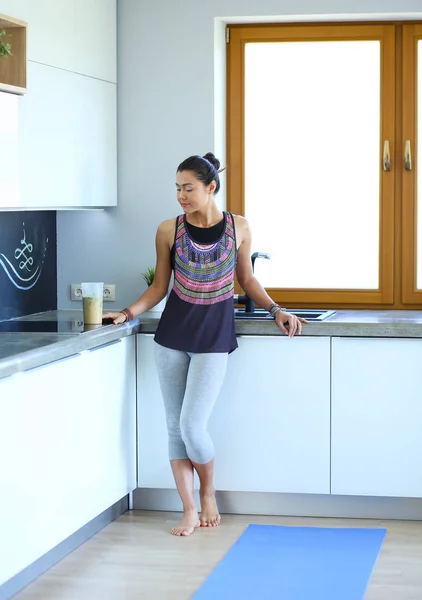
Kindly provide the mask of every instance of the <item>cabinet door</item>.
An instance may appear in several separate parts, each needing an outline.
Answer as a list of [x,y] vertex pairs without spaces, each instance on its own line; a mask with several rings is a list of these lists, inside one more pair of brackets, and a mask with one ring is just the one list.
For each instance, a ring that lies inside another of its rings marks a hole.
[[0,514],[8,517],[2,521],[0,541],[0,585],[47,552],[136,487],[136,431],[135,356],[134,337],[112,345],[27,372],[0,381],[0,457],[8,457],[0,462]]
[[329,472],[330,468],[330,338],[307,337],[290,339],[277,336],[239,336],[239,347],[230,357],[225,383],[210,421],[209,429],[216,448],[215,481],[218,490],[327,494],[330,490]]
[[107,81],[116,82],[116,0],[0,0],[0,13],[8,15],[28,22],[28,60],[87,75]]
[[332,478],[331,489],[334,494],[377,496],[422,497],[422,413],[421,390],[419,373],[422,362],[422,341],[407,339],[368,339],[334,338],[332,352]]
[[113,206],[117,204],[117,143],[116,120],[116,85],[35,63],[29,63],[28,74],[32,92],[19,99],[20,121],[20,206],[26,208],[41,208],[94,207]]
[[116,85],[84,76],[74,75],[73,91],[75,116],[75,183],[76,187],[75,198],[78,204],[85,207],[108,206],[117,206],[117,124]]
[[117,34],[116,11],[116,0],[73,0],[75,7],[75,28],[73,64],[73,71],[109,82],[116,82],[116,42]]
[[[292,340],[279,337],[245,337],[239,337],[239,348],[230,356],[226,379],[210,421],[209,430],[216,448],[215,483],[218,490],[306,493],[329,493],[330,443],[330,338],[296,338]],[[153,355],[153,337],[142,334],[138,336],[138,487],[175,488],[168,460],[166,422]]]
[[28,86],[30,93],[20,98],[20,173],[21,193],[20,206],[27,208],[47,208],[72,206],[77,200],[75,196],[75,161],[74,157],[75,139],[75,130],[73,82],[75,75],[63,70],[31,62],[28,65]]
[[154,334],[139,334],[137,338],[137,417],[138,439],[138,487],[145,488],[163,488],[170,489],[175,487],[174,481],[168,458],[168,446],[165,413],[154,358]]
[[0,92],[0,196],[0,207],[19,207],[19,102],[20,98],[16,95]]
[[134,335],[93,349],[84,355],[85,380],[89,380],[90,395],[83,393],[83,381],[80,387],[84,397],[84,404],[92,403],[88,413],[90,417],[85,439],[88,448],[93,450],[93,456],[91,474],[91,485],[98,494],[98,500],[102,502],[105,509],[136,488],[136,352]]
[[0,13],[28,22],[27,35],[27,50],[28,60],[68,70],[73,70],[74,59],[75,21],[75,0],[0,0]]

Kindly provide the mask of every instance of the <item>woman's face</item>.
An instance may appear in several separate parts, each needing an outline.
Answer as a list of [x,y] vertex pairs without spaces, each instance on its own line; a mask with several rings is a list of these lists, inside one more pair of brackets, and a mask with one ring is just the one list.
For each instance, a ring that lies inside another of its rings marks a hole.
[[176,179],[177,199],[185,213],[192,213],[202,209],[206,206],[214,191],[216,184],[214,180],[209,186],[205,186],[201,181],[197,179],[194,172],[190,171],[183,171],[177,173]]

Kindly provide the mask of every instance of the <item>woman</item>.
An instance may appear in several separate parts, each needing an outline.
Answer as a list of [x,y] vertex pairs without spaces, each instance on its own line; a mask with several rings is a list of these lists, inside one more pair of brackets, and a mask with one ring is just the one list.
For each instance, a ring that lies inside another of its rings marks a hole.
[[[159,380],[165,407],[169,444],[169,455],[175,482],[183,504],[183,519],[170,532],[175,535],[188,536],[199,526],[218,526],[220,522],[213,483],[214,447],[207,430],[207,423],[221,388],[226,370],[228,354],[237,348],[233,302],[235,273],[241,287],[255,302],[269,311],[282,331],[291,337],[301,332],[303,320],[282,310],[267,294],[252,273],[251,262],[251,233],[246,219],[220,210],[213,199],[220,189],[219,173],[220,163],[211,152],[202,157],[193,155],[179,165],[176,176],[177,198],[185,214],[163,222],[158,228],[156,236],[156,269],[153,283],[135,303],[120,313],[109,313],[104,316],[113,318],[115,324],[122,323],[149,310],[166,296],[172,271],[174,272],[174,284],[155,335],[155,356]],[[200,484],[201,515],[199,516],[194,500],[194,469],[198,473]]]

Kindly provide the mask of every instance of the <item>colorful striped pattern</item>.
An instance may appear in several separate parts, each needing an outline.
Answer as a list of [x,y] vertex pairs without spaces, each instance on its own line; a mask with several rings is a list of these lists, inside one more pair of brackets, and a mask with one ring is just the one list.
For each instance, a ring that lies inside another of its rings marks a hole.
[[178,217],[175,240],[174,267],[175,275],[173,289],[180,299],[192,304],[205,305],[216,304],[234,296],[234,277],[237,252],[235,238],[233,218],[230,213],[225,213],[225,228],[221,238],[214,244],[203,245],[195,243],[190,237],[185,226],[184,214]]

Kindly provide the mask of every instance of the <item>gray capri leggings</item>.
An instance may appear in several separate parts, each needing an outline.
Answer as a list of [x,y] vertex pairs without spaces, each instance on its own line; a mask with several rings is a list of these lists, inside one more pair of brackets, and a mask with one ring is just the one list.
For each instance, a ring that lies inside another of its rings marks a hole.
[[208,353],[196,354],[167,348],[155,343],[155,358],[161,390],[165,407],[169,446],[169,460],[188,459],[198,464],[204,464],[210,461],[214,456],[214,446],[207,430],[208,421],[220,391],[226,373],[228,353]]

